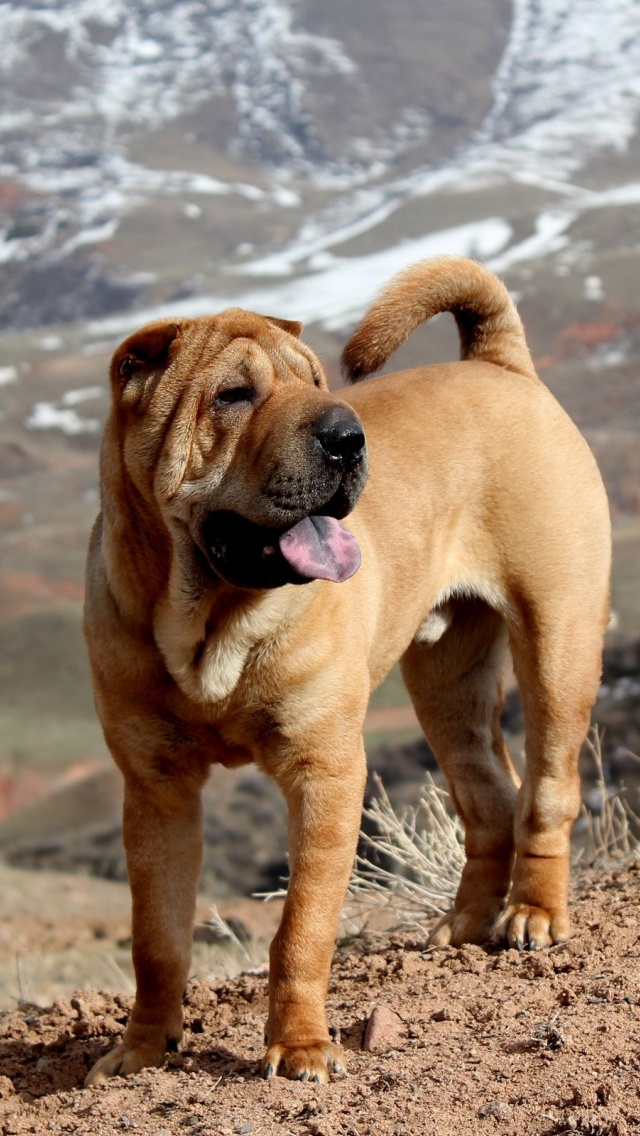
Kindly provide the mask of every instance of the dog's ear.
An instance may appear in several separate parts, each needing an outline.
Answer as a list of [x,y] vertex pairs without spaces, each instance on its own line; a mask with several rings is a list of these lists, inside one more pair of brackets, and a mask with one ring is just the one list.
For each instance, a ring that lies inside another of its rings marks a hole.
[[301,322],[288,320],[270,316],[263,317],[270,323],[278,327],[294,337],[299,338],[303,329],[303,325]]
[[138,401],[150,375],[164,372],[179,352],[182,339],[182,328],[177,322],[161,321],[144,327],[133,333],[116,350],[111,363],[111,376],[114,389],[119,395],[122,402],[131,405]]

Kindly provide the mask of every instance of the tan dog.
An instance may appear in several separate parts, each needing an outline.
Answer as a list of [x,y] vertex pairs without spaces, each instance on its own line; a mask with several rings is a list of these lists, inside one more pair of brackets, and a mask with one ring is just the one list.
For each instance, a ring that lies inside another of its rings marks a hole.
[[[134,334],[116,351],[112,366],[113,406],[101,448],[102,504],[89,552],[86,627],[98,707],[108,744],[125,777],[124,833],[133,899],[133,950],[138,995],[122,1042],[94,1066],[87,1083],[161,1063],[166,1050],[179,1044],[202,842],[200,792],[211,763],[255,762],[280,785],[290,811],[290,883],[282,921],[271,948],[269,1016],[263,1074],[321,1081],[342,1068],[342,1053],[328,1038],[325,999],[336,924],[356,848],[365,778],[362,728],[369,695],[398,659],[422,725],[438,756],[466,831],[467,860],[453,911],[434,929],[434,944],[481,942],[500,930],[511,946],[541,947],[566,938],[569,835],[579,807],[577,759],[599,682],[601,643],[608,612],[609,530],[606,497],[593,457],[577,430],[535,374],[517,312],[500,282],[472,261],[447,258],[415,265],[392,283],[365,317],[344,353],[346,374],[356,378],[378,368],[419,323],[440,311],[454,312],[464,361],[375,379],[337,397],[329,393],[319,362],[298,339],[300,325],[233,309],[207,318],[155,323]],[[526,721],[526,775],[520,789],[500,732],[501,673],[508,648],[520,683]]]

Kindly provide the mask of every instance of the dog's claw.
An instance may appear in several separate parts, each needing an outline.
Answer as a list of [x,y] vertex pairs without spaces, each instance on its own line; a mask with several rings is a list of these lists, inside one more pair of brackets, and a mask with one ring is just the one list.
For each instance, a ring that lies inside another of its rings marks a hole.
[[142,1068],[160,1066],[164,1063],[166,1048],[166,1039],[164,1035],[160,1041],[130,1046],[123,1042],[111,1050],[96,1062],[88,1073],[84,1083],[85,1087],[89,1087],[105,1083],[111,1078],[117,1076],[125,1076],[139,1072]]
[[497,930],[500,936],[509,946],[518,950],[536,951],[565,940],[570,937],[571,931],[566,911],[560,910],[554,911],[519,903],[511,903],[505,910],[499,922]]
[[341,1076],[345,1074],[345,1067],[341,1050],[330,1041],[297,1046],[270,1045],[262,1067],[262,1077],[267,1080],[278,1074],[293,1080],[314,1084],[327,1083],[330,1073],[335,1073]]
[[467,943],[479,944],[491,939],[499,912],[497,906],[493,905],[479,909],[465,909],[458,911],[451,911],[442,916],[430,933],[428,942],[430,946],[440,947],[452,945],[457,947]]

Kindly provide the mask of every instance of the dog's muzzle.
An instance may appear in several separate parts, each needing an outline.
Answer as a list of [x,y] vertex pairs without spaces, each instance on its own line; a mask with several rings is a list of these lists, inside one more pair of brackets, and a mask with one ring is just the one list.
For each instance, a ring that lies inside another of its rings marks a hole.
[[213,511],[204,522],[200,543],[212,568],[225,581],[236,586],[254,589],[278,587],[288,583],[303,584],[319,579],[340,583],[351,577],[359,569],[361,557],[357,539],[341,522],[354,508],[366,480],[367,459],[365,435],[359,419],[349,406],[338,404],[325,409],[318,419],[307,425],[306,431],[311,450],[308,460],[308,475],[303,478],[287,476],[287,467],[279,464],[265,486],[265,494],[284,519],[278,524],[260,524],[231,510]]

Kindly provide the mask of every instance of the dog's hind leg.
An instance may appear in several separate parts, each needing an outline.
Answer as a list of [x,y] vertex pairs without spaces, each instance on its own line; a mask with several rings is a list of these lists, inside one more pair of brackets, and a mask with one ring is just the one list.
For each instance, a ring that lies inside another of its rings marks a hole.
[[534,949],[564,940],[570,933],[567,904],[571,828],[580,808],[578,760],[600,681],[602,636],[609,605],[598,580],[591,589],[586,589],[574,606],[565,598],[547,597],[545,609],[531,607],[521,613],[519,623],[511,629],[511,649],[524,707],[526,731],[526,768],[516,808],[515,829],[516,860],[509,903],[502,922],[502,933],[511,947]]
[[451,623],[437,643],[413,641],[402,659],[402,672],[419,719],[447,780],[454,805],[464,825],[466,859],[453,910],[442,918],[430,937],[435,945],[478,943],[490,938],[503,908],[510,884],[514,853],[513,830],[518,780],[501,734],[500,717],[503,695],[503,672],[507,649],[506,628],[502,617],[479,599],[454,602]]

